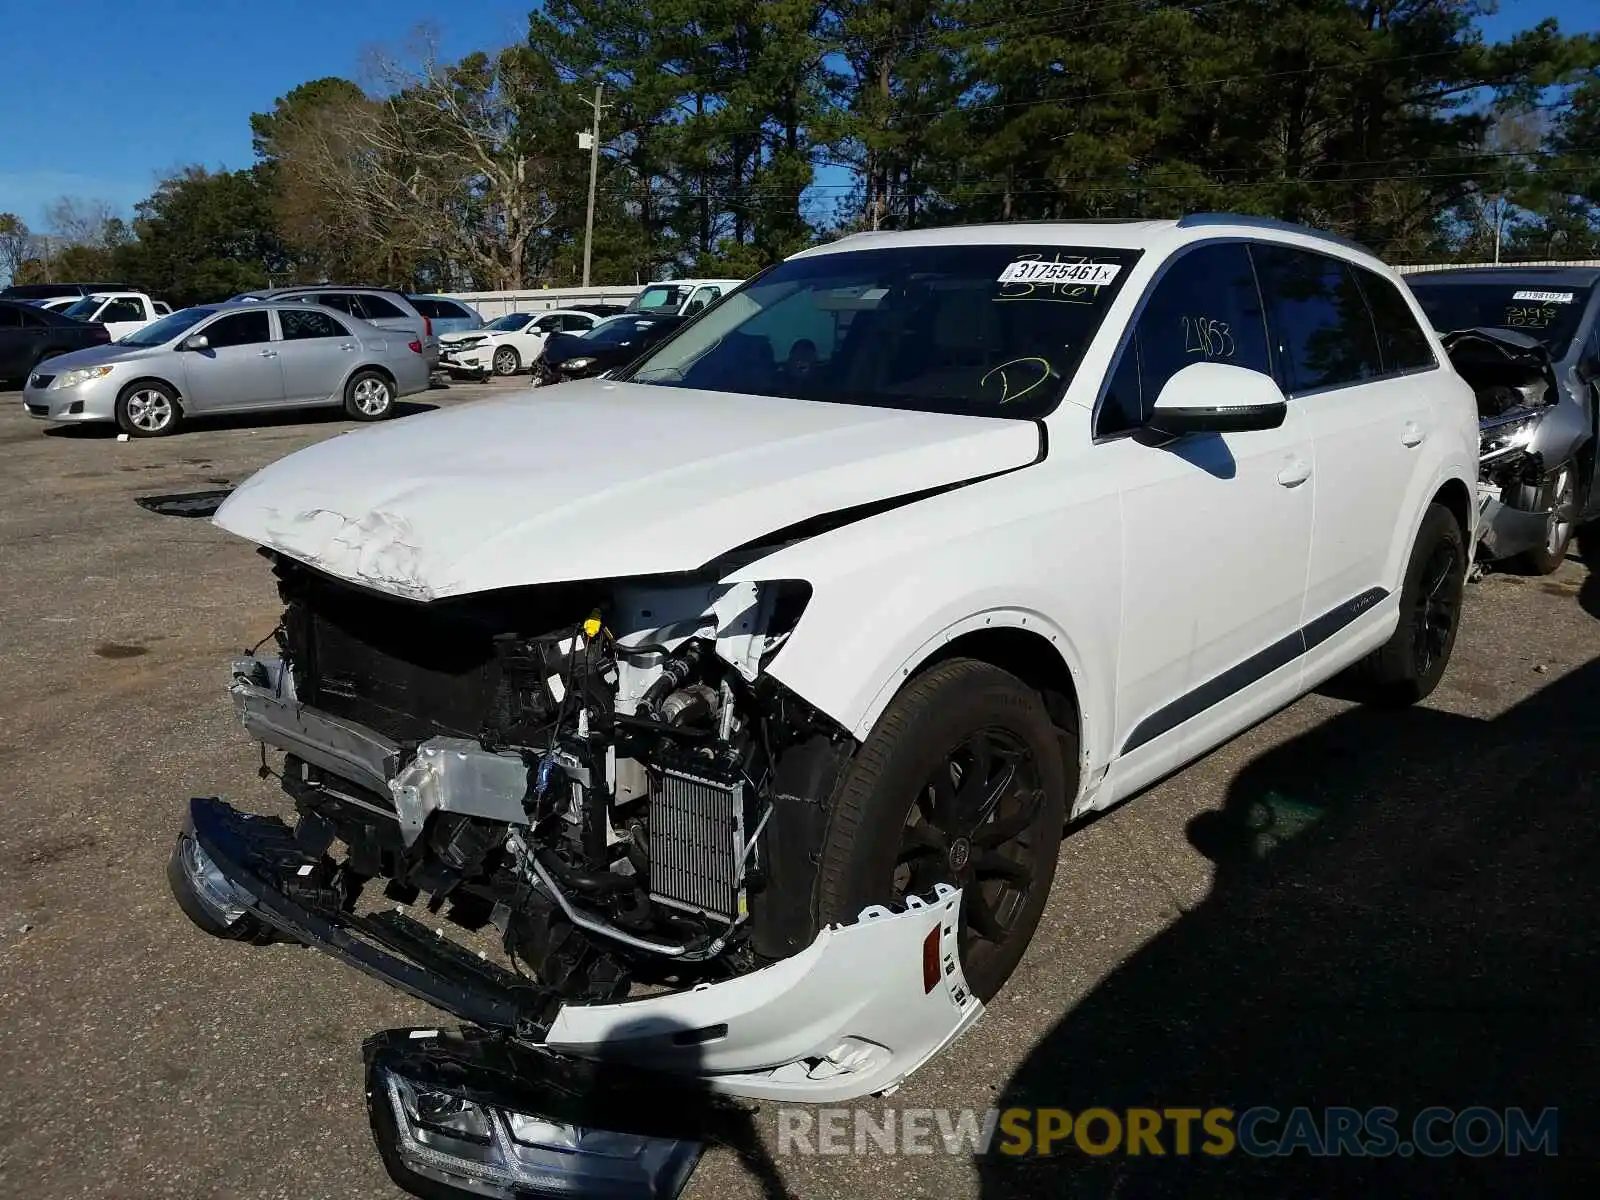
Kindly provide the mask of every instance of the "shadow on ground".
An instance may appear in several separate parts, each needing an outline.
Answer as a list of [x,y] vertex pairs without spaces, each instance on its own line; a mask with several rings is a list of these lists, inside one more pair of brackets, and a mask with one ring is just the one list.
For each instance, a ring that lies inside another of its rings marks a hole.
[[[330,424],[350,420],[341,407],[319,407],[311,408],[187,417],[171,436],[182,439],[186,434],[215,431]],[[120,432],[113,422],[96,422],[87,424],[66,424],[49,426],[42,431],[47,436],[71,440],[114,440]],[[433,403],[410,401],[402,401],[394,404],[395,419],[435,411],[439,406]]]
[[[1004,1090],[998,1106],[1208,1108],[1393,1107],[1402,1139],[1419,1111],[1431,1106],[1559,1109],[1557,1155],[1341,1158],[1174,1155],[1169,1132],[1166,1156],[1086,1155],[1074,1146],[1047,1160],[989,1157],[979,1164],[985,1200],[1041,1196],[1316,1196],[1340,1194],[1592,1194],[1600,1176],[1600,1000],[1600,861],[1596,796],[1600,767],[1600,659],[1576,669],[1491,722],[1417,708],[1398,713],[1355,708],[1258,758],[1237,779],[1222,809],[1191,822],[1190,842],[1218,864],[1212,893],[1108,979],[1042,1040]],[[1589,611],[1598,609],[1593,575],[1585,588]]]

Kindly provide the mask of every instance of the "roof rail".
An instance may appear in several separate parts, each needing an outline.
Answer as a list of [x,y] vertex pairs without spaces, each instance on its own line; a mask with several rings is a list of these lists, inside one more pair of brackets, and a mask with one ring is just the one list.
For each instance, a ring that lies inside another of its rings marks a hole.
[[1197,228],[1224,225],[1233,225],[1295,233],[1317,238],[1376,258],[1380,257],[1371,248],[1353,240],[1327,231],[1273,218],[1250,215],[1206,212],[1189,214],[1179,218],[1177,224],[1179,228]]

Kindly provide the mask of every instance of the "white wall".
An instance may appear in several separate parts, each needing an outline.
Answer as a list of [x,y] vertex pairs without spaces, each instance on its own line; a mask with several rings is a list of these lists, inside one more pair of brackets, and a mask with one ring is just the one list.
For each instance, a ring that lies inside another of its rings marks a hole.
[[1600,267],[1600,259],[1588,260],[1549,260],[1533,262],[1503,262],[1498,264],[1490,262],[1466,263],[1448,263],[1413,265],[1395,265],[1394,269],[1402,274],[1441,269],[1480,268],[1557,267]]
[[626,305],[643,290],[643,285],[621,285],[614,287],[581,287],[503,291],[447,293],[451,298],[464,302],[475,309],[488,321],[512,312],[545,311],[577,303],[600,303]]

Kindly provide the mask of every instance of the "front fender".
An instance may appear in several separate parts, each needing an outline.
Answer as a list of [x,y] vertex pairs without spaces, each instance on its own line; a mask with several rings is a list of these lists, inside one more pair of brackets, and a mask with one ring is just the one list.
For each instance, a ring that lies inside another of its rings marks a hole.
[[[1110,761],[1109,697],[1113,695],[1121,604],[1120,521],[1116,496],[1096,497],[1065,509],[1048,495],[1050,479],[1039,471],[1041,496],[1018,495],[1030,471],[929,500],[789,547],[738,571],[728,579],[805,579],[813,594],[792,634],[764,670],[859,739],[865,739],[900,687],[921,663],[955,638],[983,630],[1012,629],[1033,632],[1055,649],[1072,678],[1082,721],[1082,750],[1087,766]],[[1007,494],[988,497],[977,494],[990,487]],[[1004,512],[998,521],[982,513]]]

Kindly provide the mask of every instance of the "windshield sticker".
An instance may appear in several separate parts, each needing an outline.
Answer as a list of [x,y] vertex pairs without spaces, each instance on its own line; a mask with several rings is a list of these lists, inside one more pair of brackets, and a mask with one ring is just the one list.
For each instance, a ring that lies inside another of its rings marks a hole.
[[1111,263],[1043,261],[1035,259],[1013,261],[1000,274],[998,281],[1002,283],[1060,283],[1099,287],[1111,283],[1120,271],[1120,265]]
[[1525,291],[1515,292],[1512,299],[1516,301],[1526,301],[1544,304],[1563,304],[1574,303],[1576,293],[1568,292]]

